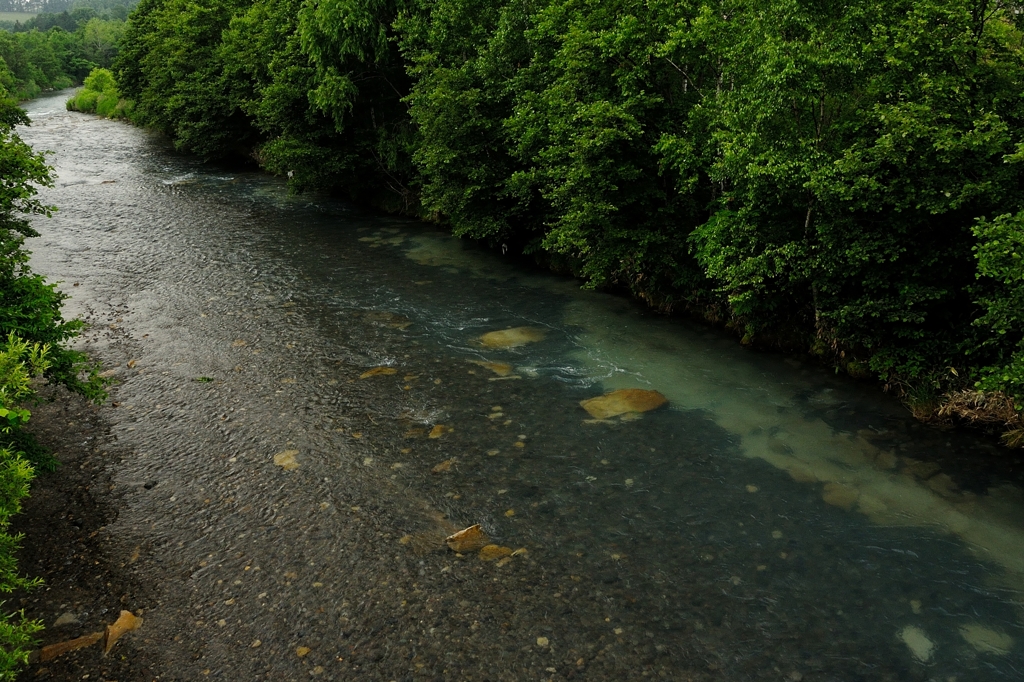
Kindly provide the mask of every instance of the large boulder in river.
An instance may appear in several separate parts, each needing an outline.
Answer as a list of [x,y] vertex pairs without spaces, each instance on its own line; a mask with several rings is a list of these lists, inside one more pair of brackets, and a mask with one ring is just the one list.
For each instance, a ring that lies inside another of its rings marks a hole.
[[668,403],[667,398],[658,391],[641,389],[622,389],[611,392],[599,397],[581,401],[580,405],[595,419],[605,419],[630,413],[641,413],[656,409]]
[[516,327],[487,333],[479,337],[480,344],[488,348],[514,348],[543,340],[545,336],[544,330],[532,327]]

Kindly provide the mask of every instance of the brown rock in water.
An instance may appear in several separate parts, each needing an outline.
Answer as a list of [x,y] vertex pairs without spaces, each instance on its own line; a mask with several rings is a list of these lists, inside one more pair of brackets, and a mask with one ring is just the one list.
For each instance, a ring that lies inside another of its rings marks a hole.
[[514,369],[512,365],[507,363],[493,362],[478,360],[471,360],[469,363],[482,367],[491,371],[500,377],[507,377],[511,375]]
[[284,450],[274,455],[273,460],[275,465],[276,465],[287,471],[292,471],[299,468],[300,465],[296,457],[300,452],[297,450]]
[[927,480],[926,485],[931,489],[941,495],[949,497],[958,493],[959,489],[955,482],[948,474],[940,473]]
[[106,628],[104,640],[104,654],[109,653],[118,639],[126,633],[138,629],[142,625],[143,619],[134,615],[130,611],[122,610],[117,620]]
[[46,646],[41,649],[39,653],[39,662],[46,662],[66,653],[93,645],[100,641],[104,636],[104,632],[96,632],[75,639]]
[[442,437],[446,433],[453,431],[452,427],[447,426],[438,424],[434,426],[429,433],[428,436],[429,439],[436,439]]
[[483,561],[491,561],[511,555],[513,551],[510,548],[493,544],[488,544],[481,548],[478,555],[479,559]]
[[479,337],[479,342],[484,346],[490,348],[512,348],[543,340],[545,336],[544,330],[532,327],[518,327],[487,333]]
[[656,409],[668,403],[667,398],[658,391],[639,389],[620,389],[599,397],[581,401],[580,405],[595,419],[606,419],[616,416],[631,413],[641,413]]
[[818,482],[817,476],[811,471],[798,467],[794,467],[788,471],[792,479],[798,482],[809,483],[814,483]]
[[904,458],[904,464],[903,473],[911,475],[921,480],[927,480],[941,471],[941,466],[935,462],[931,462],[921,461],[909,458]]
[[447,537],[445,541],[449,548],[454,551],[460,553],[465,553],[480,550],[489,544],[489,538],[483,530],[480,524],[476,524]]
[[1004,633],[987,628],[976,623],[960,626],[960,634],[978,652],[1000,655],[1006,655],[1013,649],[1014,639]]
[[384,376],[395,375],[398,371],[396,368],[383,366],[370,369],[360,375],[359,379],[364,379],[376,376]]
[[456,460],[455,458],[451,458],[436,465],[432,468],[432,473],[445,473],[449,471]]
[[825,485],[822,494],[822,499],[829,504],[840,507],[847,511],[851,510],[854,505],[857,501],[860,495],[859,491],[855,488],[838,483],[830,482]]

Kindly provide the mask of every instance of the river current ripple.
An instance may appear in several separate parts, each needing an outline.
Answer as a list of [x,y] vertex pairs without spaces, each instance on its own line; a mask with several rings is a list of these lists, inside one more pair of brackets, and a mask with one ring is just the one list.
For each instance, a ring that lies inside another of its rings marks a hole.
[[[54,219],[38,219],[32,266],[72,296],[67,309],[92,325],[79,344],[113,369],[118,381],[107,416],[125,457],[115,474],[123,505],[117,521],[103,531],[131,570],[157,591],[157,607],[146,614],[146,642],[163,653],[167,679],[592,680],[1016,680],[1024,676],[1024,504],[1019,457],[967,435],[918,425],[886,396],[799,359],[747,353],[727,336],[692,324],[660,319],[619,298],[580,291],[576,283],[511,264],[420,224],[365,212],[324,196],[290,196],[275,177],[206,165],[174,153],[163,138],[143,130],[63,110],[64,93],[31,102],[24,140],[49,154],[58,179],[41,197],[60,208]],[[617,388],[657,389],[669,399],[668,407],[623,419],[593,420],[579,402]],[[492,555],[448,550],[445,535],[479,522],[495,547]],[[489,348],[479,337],[509,327],[532,329],[529,344]]]

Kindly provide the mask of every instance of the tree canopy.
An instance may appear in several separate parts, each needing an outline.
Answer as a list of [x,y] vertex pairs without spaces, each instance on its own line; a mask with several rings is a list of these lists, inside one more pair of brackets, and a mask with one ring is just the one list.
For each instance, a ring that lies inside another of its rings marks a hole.
[[244,152],[289,179],[296,190],[331,188],[448,224],[454,233],[527,253],[596,287],[623,289],[663,310],[687,310],[736,329],[746,342],[809,349],[855,375],[873,375],[902,388],[1001,390],[1024,400],[1024,317],[1021,313],[1024,123],[1021,5],[999,0],[856,0],[840,4],[812,0],[217,0],[199,5],[178,0],[143,0],[131,16],[114,69],[123,94],[135,100],[144,120],[169,132],[181,148],[212,158]]

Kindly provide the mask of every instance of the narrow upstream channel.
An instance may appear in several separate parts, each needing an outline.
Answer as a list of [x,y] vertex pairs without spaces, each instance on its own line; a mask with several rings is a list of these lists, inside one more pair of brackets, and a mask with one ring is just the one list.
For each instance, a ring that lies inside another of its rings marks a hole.
[[[509,680],[1024,680],[1024,500],[1020,457],[965,434],[922,426],[886,396],[800,359],[744,351],[733,338],[694,324],[658,318],[619,298],[580,290],[575,282],[521,268],[418,223],[364,212],[328,198],[288,195],[282,182],[267,175],[218,169],[175,154],[159,136],[126,125],[66,112],[59,94],[29,103],[33,126],[20,132],[38,150],[50,150],[58,182],[42,196],[61,209],[32,244],[34,267],[72,295],[67,311],[93,322],[82,346],[118,372],[108,417],[127,457],[114,476],[125,497],[119,518],[103,532],[134,561],[129,569],[156,587],[159,606],[146,614],[146,640],[169,661],[166,679]],[[622,387],[657,390],[670,401],[663,409],[596,420],[579,402]],[[477,522],[500,549],[493,557],[450,551],[444,537]],[[524,327],[516,346],[483,334]]]

